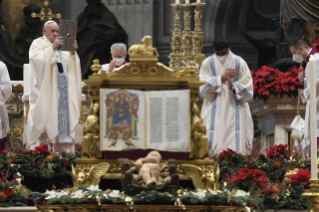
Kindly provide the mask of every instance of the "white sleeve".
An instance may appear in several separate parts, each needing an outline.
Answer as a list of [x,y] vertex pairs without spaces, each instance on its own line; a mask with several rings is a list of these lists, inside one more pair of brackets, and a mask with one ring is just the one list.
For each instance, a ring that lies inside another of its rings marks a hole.
[[206,84],[200,86],[200,95],[202,98],[206,98],[216,93],[220,93],[222,89],[221,88],[221,84],[222,84],[221,80],[221,76],[213,76],[213,74],[210,67],[210,58],[207,58],[202,64],[199,75],[199,80],[207,83],[204,83]]
[[5,64],[0,62],[0,105],[4,105],[7,99],[11,96],[12,90],[12,86],[10,80],[9,74],[7,68]]
[[234,82],[233,85],[236,94],[235,96],[237,100],[248,102],[253,100],[253,82],[251,74],[249,69],[245,61],[241,59],[240,62],[240,67],[238,81]]

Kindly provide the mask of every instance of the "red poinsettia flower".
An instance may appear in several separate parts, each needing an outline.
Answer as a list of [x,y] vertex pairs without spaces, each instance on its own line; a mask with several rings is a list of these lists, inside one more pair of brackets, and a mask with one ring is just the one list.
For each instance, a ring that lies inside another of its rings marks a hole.
[[222,151],[219,155],[219,158],[222,159],[226,156],[225,155]]
[[70,162],[68,160],[64,160],[63,162],[63,166],[65,166],[66,167],[70,165]]
[[293,180],[297,180],[300,184],[305,185],[307,185],[309,182],[310,177],[311,179],[311,171],[310,173],[309,168],[303,169],[304,168],[300,168],[298,172],[296,174],[292,175],[289,176],[289,177],[293,182]]
[[257,91],[258,94],[261,95],[269,96],[270,94],[269,90],[265,87],[260,87],[262,88],[258,88]]
[[267,66],[262,66],[260,69],[259,68],[255,74],[256,74],[256,77],[266,77],[270,75],[272,71],[273,73],[275,70],[271,67]]
[[272,146],[269,150],[265,150],[265,153],[266,151],[268,157],[271,159],[277,158],[281,158],[282,159],[287,158],[289,157],[289,153],[287,148],[288,146],[289,145],[284,145],[280,144],[282,145],[278,145]]
[[7,154],[7,151],[6,150],[2,150],[1,153],[2,154]]
[[317,51],[319,51],[319,39],[315,40],[316,41],[312,44],[312,48],[316,50]]
[[236,174],[234,174],[231,176],[232,184],[236,184],[238,180],[243,180],[247,178],[249,173],[248,169],[244,168],[246,169],[242,168],[239,168],[239,169]]
[[262,161],[266,161],[266,156],[264,154],[260,154],[259,157],[260,160]]
[[277,148],[279,151],[285,150],[288,146],[287,144],[281,144],[273,147]]
[[230,152],[232,154],[236,155],[237,157],[238,153],[237,152],[231,149],[227,148],[228,152]]
[[239,168],[238,172],[237,173],[232,175],[231,178],[232,184],[236,184],[238,181],[242,180],[249,179],[259,184],[262,190],[265,190],[266,188],[266,183],[264,183],[268,181],[268,179],[264,172],[260,170],[254,170],[246,168],[245,169]]
[[264,172],[262,170],[256,169],[254,171],[254,181],[259,182],[266,182],[268,179]]
[[256,83],[254,84],[259,84],[257,83],[261,84],[264,84],[266,82],[266,78],[262,77],[257,77],[259,78],[256,78],[254,82]]
[[39,162],[35,162],[34,164],[34,168],[39,169],[41,165],[41,163]]
[[83,143],[81,144],[76,144],[75,146],[76,150],[81,150],[83,147]]
[[300,185],[300,182],[297,180],[291,180],[290,184],[292,185],[290,186],[299,185]]
[[4,192],[7,196],[8,197],[10,198],[11,197],[14,195],[14,190],[12,188],[8,188],[4,190]]
[[250,169],[254,169],[254,164],[251,163],[247,163],[247,168]]
[[48,144],[44,145],[41,143],[40,145],[35,148],[35,151],[42,153],[46,152],[47,150],[48,152],[48,145],[46,145]]

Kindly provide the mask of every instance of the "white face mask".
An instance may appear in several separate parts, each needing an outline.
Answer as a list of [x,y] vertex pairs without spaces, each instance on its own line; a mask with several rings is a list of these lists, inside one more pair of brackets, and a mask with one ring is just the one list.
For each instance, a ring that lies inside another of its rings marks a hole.
[[224,64],[228,56],[229,55],[219,56],[216,55],[217,59],[219,60],[221,64]]
[[300,49],[299,49],[296,54],[293,54],[293,61],[297,62],[298,63],[304,62],[303,61],[303,57],[302,56],[297,54],[298,53]]
[[116,66],[121,66],[124,62],[125,58],[114,58],[112,59],[116,60]]

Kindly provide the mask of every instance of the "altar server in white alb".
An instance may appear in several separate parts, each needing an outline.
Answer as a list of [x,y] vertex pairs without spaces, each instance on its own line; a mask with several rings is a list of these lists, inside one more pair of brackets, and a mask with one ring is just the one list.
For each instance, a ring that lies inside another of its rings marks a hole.
[[12,86],[10,80],[10,79],[6,65],[0,61],[0,123],[1,121],[0,130],[0,151],[5,150],[7,142],[7,135],[10,130],[10,127],[8,115],[5,102],[11,96],[12,92]]
[[[215,54],[204,60],[201,66],[199,79],[207,83],[200,87],[200,95],[204,100],[201,112],[201,115],[205,122],[209,142],[210,158],[214,154],[218,153],[229,148],[240,153],[245,153],[245,142],[249,141],[251,144],[253,137],[253,124],[248,103],[247,102],[253,100],[253,83],[249,68],[244,60],[230,51],[227,40],[216,40],[213,44]],[[215,152],[212,151],[217,147]]]
[[31,72],[30,81],[30,108],[28,116],[28,126],[26,147],[32,149],[44,141],[46,135],[52,147],[51,151],[57,152],[66,151],[74,151],[75,133],[75,129],[77,125],[80,114],[80,105],[82,89],[82,82],[80,60],[76,52],[78,46],[76,42],[73,45],[74,51],[70,52],[57,50],[63,43],[63,38],[58,36],[59,25],[53,21],[49,21],[45,23],[43,31],[43,37],[34,40],[30,48],[29,55]]

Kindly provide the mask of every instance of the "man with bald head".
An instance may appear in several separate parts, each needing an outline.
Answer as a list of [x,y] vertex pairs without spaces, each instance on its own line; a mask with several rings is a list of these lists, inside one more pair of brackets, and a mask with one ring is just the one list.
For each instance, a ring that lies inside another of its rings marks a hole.
[[30,108],[28,116],[26,147],[32,149],[44,142],[49,141],[52,147],[51,151],[57,152],[66,151],[74,151],[75,133],[75,129],[77,125],[80,114],[80,106],[82,85],[80,60],[76,52],[78,48],[77,41],[73,45],[74,52],[59,51],[59,47],[63,45],[63,38],[58,36],[59,27],[57,23],[53,21],[49,21],[45,23],[43,31],[43,37],[34,40],[29,51],[30,66],[31,70],[30,83],[30,95],[29,100]]

